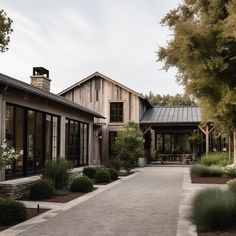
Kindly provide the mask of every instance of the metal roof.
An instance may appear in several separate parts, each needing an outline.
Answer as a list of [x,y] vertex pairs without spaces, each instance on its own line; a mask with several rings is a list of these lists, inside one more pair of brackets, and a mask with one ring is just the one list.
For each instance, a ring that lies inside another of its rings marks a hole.
[[150,109],[146,111],[141,119],[140,123],[143,124],[174,124],[178,123],[193,124],[200,123],[201,121],[201,112],[199,107],[189,106],[176,106],[174,107],[155,107]]
[[40,89],[34,87],[26,83],[8,76],[0,73],[0,84],[1,84],[29,93],[52,101],[66,106],[69,107],[82,111],[88,114],[98,118],[105,118],[100,114],[84,107],[65,98],[54,94],[49,92],[44,91]]

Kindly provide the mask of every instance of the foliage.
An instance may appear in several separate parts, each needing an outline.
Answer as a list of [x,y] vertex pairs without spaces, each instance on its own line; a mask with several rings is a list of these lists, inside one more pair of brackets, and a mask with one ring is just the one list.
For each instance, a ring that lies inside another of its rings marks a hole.
[[3,165],[11,164],[13,161],[17,160],[20,155],[20,153],[17,153],[14,148],[9,148],[7,145],[7,141],[5,140],[3,140],[2,145],[0,147],[0,167],[5,166]]
[[108,168],[104,169],[106,170],[110,173],[111,179],[112,180],[117,180],[119,175],[118,171],[116,169],[112,168]]
[[201,227],[212,230],[220,229],[224,229],[231,225],[235,222],[236,212],[236,196],[229,191],[225,191],[220,189],[214,188],[207,188],[197,193],[193,200],[191,214],[193,223]]
[[71,191],[74,192],[89,192],[93,190],[93,181],[91,179],[86,176],[79,176],[81,177],[77,177],[73,179],[71,186]]
[[236,164],[231,164],[233,165],[227,165],[224,169],[224,174],[228,177],[236,177]]
[[199,164],[207,166],[216,165],[221,166],[225,166],[229,164],[230,164],[229,158],[227,154],[228,153],[211,153],[207,154],[201,158],[198,162]]
[[90,179],[94,179],[95,173],[96,175],[96,169],[98,168],[94,167],[85,167],[83,170],[83,175],[84,175],[90,178]]
[[223,168],[216,166],[206,166],[198,164],[196,164],[192,166],[190,172],[191,170],[191,174],[201,177],[219,177],[223,175],[224,173],[224,172]]
[[178,70],[177,80],[185,87],[187,93],[195,97],[199,101],[203,111],[203,117],[205,121],[211,120],[221,132],[229,134],[236,126],[236,111],[232,103],[236,101],[236,94],[234,90],[236,86],[236,32],[235,28],[236,20],[235,14],[236,10],[236,5],[234,0],[199,0],[191,1],[185,0],[178,8],[170,11],[162,20],[162,25],[169,27],[173,34],[172,39],[167,42],[167,46],[159,48],[158,53],[158,60],[165,63],[164,69],[168,70],[171,67],[176,67]]
[[10,35],[13,30],[12,27],[12,21],[3,10],[0,10],[0,52],[2,52],[2,53],[8,50],[8,47],[7,47],[10,41]]
[[236,179],[233,179],[227,182],[227,183],[229,190],[235,194],[236,194]]
[[45,179],[41,179],[36,181],[30,186],[30,191],[29,195],[30,199],[36,200],[40,200],[50,198],[54,195],[54,189],[53,182],[51,180]]
[[118,171],[121,169],[122,165],[122,163],[120,159],[118,158],[113,158],[111,159],[104,165],[108,168],[113,168],[117,170]]
[[45,166],[42,172],[42,178],[44,178],[52,180],[54,184],[55,188],[62,188],[68,186],[71,174],[71,170],[70,170],[72,167],[71,163],[66,160],[62,159],[60,159],[56,161],[47,161],[45,164]]
[[138,157],[140,157],[144,155],[144,148],[143,144],[144,140],[143,139],[143,135],[139,127],[138,123],[132,122],[134,121],[130,121],[125,125],[125,129],[123,131],[119,131],[115,140],[115,148],[117,156],[117,158],[121,160],[123,162],[128,162],[131,168],[133,168],[137,162]]
[[20,202],[13,199],[7,198],[0,198],[0,225],[6,226],[4,225],[10,225],[14,223],[24,221],[26,218],[26,208],[24,204]]
[[134,168],[134,163],[133,162],[129,160],[126,160],[122,162],[122,165],[125,170],[129,172],[130,171],[132,171],[130,170]]
[[111,176],[110,174],[107,170],[103,169],[97,169],[95,176],[95,179],[97,183],[107,183],[111,181]]
[[188,106],[192,106],[196,105],[196,103],[193,98],[189,96],[186,94],[183,95],[179,94],[173,95],[175,96],[169,95],[164,95],[156,94],[156,95],[152,92],[150,91],[148,95],[144,95],[153,106],[181,106],[179,105]]

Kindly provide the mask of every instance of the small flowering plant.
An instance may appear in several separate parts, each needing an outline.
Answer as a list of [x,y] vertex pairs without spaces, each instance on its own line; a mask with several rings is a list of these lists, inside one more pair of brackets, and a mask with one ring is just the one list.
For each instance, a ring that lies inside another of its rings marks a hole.
[[0,147],[0,167],[4,166],[5,165],[11,164],[13,161],[18,159],[18,158],[21,154],[16,152],[14,148],[9,148],[7,145],[6,139],[5,141],[4,139]]
[[232,165],[227,165],[224,169],[224,174],[229,177],[236,177],[236,164],[230,164]]

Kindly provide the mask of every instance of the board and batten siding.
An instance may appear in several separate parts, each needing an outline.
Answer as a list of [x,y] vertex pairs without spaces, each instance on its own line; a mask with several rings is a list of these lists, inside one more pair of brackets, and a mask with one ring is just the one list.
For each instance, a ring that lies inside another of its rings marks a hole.
[[[125,124],[129,121],[139,122],[142,116],[146,109],[145,105],[141,98],[136,94],[115,84],[110,81],[100,77],[94,77],[77,86],[66,92],[63,96],[85,107],[101,114],[106,118],[102,119],[95,118],[95,123],[105,123],[100,132],[102,133],[102,157],[103,161],[108,160],[109,138],[109,131],[118,131],[123,129]],[[123,123],[110,123],[110,102],[123,102]],[[99,155],[99,151],[95,149],[95,155]]]

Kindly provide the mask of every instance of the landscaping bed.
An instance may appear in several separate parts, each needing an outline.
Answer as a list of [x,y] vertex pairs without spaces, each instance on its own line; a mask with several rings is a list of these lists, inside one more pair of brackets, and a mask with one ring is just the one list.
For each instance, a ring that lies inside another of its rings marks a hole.
[[[37,210],[37,208],[27,208],[26,211],[27,215],[26,216],[26,220],[28,220],[41,214],[47,211],[49,211],[49,209],[39,209],[39,213]],[[14,226],[15,225],[20,224],[18,223],[23,223],[21,222],[14,222],[16,223],[6,226],[1,226],[0,224],[0,231],[2,231]]]
[[[87,193],[77,192],[69,192],[68,194],[62,195],[55,195],[50,198],[45,199],[41,200],[39,200],[39,201],[48,202],[65,203],[66,203],[77,198],[82,196]],[[34,200],[33,200],[28,197],[24,197],[18,200],[27,201],[35,201]],[[94,188],[92,191],[96,190],[98,188]],[[36,199],[35,202],[36,200],[38,202]]]
[[222,177],[201,177],[191,174],[191,182],[194,184],[226,184],[228,181],[232,179],[233,178],[221,176]]
[[222,236],[235,236],[236,234],[236,227],[226,230],[222,231],[220,231],[206,232],[208,231],[202,231],[198,229],[197,230],[198,236],[219,236],[217,235]]

